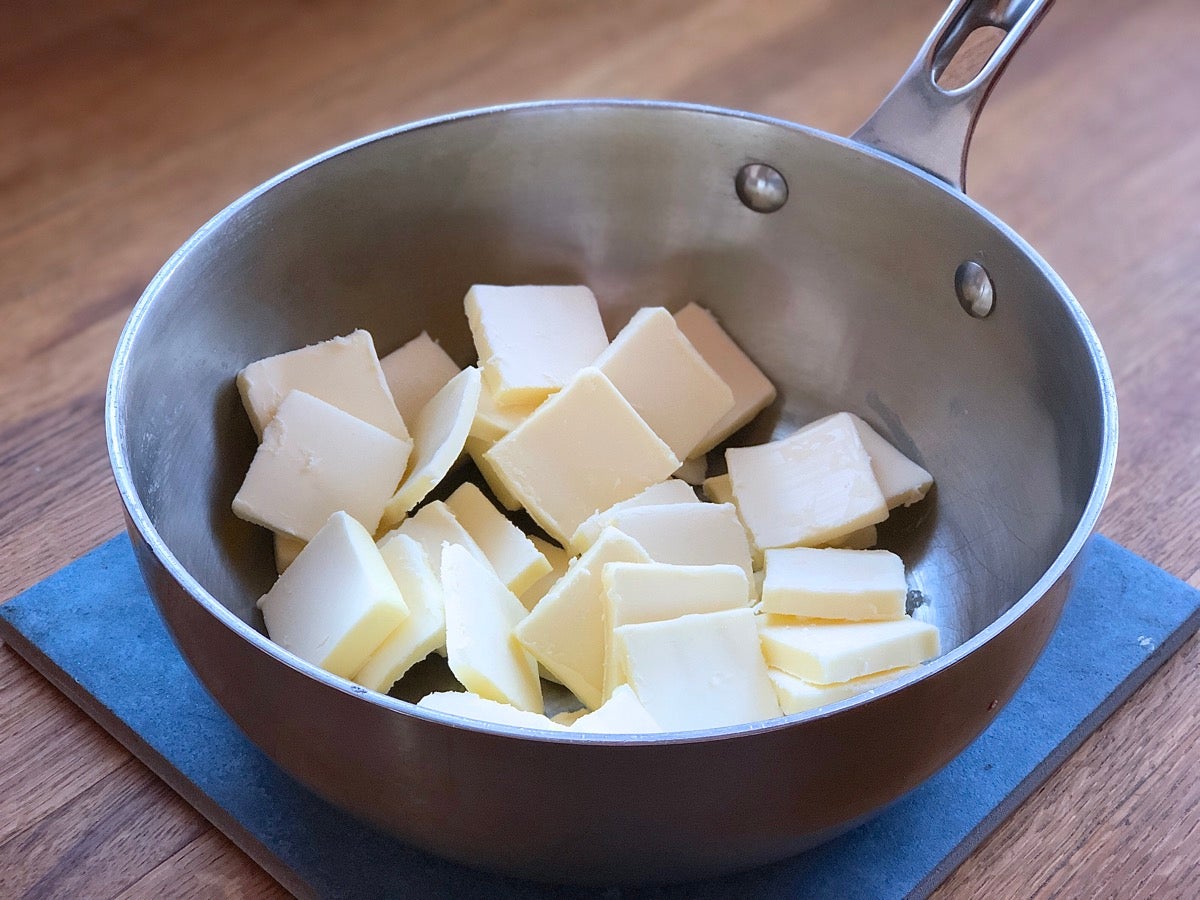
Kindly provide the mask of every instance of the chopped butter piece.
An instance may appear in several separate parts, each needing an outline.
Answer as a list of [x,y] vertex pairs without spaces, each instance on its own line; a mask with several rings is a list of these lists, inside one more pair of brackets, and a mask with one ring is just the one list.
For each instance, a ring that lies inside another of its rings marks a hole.
[[822,684],[837,683],[896,668],[915,665],[936,656],[939,651],[938,629],[933,625],[907,617],[894,621],[816,623],[800,621],[795,624],[780,624],[780,617],[771,616],[760,630],[764,655],[769,665],[811,682]]
[[299,390],[316,397],[404,441],[409,441],[409,433],[390,392],[369,332],[359,329],[350,334],[260,360],[246,366],[237,377],[237,386],[256,434],[261,437],[280,405],[291,391]]
[[541,404],[540,400],[524,404],[500,406],[486,385],[482,386],[478,407],[470,431],[470,436],[488,442],[489,446],[520,425]]
[[532,610],[565,573],[574,557],[566,550],[535,535],[530,535],[529,539],[550,564],[551,568],[549,572],[519,595],[519,599],[527,609]]
[[469,366],[453,378],[421,409],[414,426],[414,445],[410,470],[388,503],[384,515],[386,524],[395,524],[422,500],[448,473],[463,451],[477,406],[481,388],[479,370]]
[[762,549],[826,543],[858,529],[883,521],[888,516],[886,505],[855,425],[848,414],[840,413],[785,438],[762,445],[727,449],[726,457],[737,507],[757,547]]
[[834,684],[820,685],[809,682],[776,668],[769,668],[768,672],[781,707],[786,716],[834,703],[874,689],[890,682],[909,671],[912,667],[903,667]]
[[404,535],[416,541],[423,549],[435,574],[440,572],[444,547],[449,544],[462,546],[479,561],[490,568],[491,564],[487,555],[457,519],[445,503],[441,501],[431,501],[379,539],[378,544],[381,549],[397,536]]
[[445,616],[441,585],[422,547],[410,537],[400,534],[381,548],[380,553],[409,610],[409,615],[380,645],[353,676],[355,682],[375,691],[386,692],[413,666],[445,643]]
[[663,621],[619,626],[615,632],[628,681],[647,711],[665,731],[679,731],[712,728],[758,721],[782,715],[760,648],[755,616],[749,608],[691,615]]
[[695,449],[694,453],[706,452],[752,420],[758,413],[772,403],[776,395],[775,388],[757,366],[728,335],[710,312],[694,303],[690,303],[675,313],[675,320],[679,328],[705,360],[731,389],[734,401],[732,407],[708,432]]
[[487,565],[480,562],[466,549],[457,545],[447,545],[442,552],[441,575],[446,621],[446,649],[450,669],[465,688],[487,699],[510,704],[527,712],[541,713],[543,705],[537,662],[513,638],[513,629],[528,615],[524,608]]
[[384,507],[403,473],[412,445],[328,403],[296,389],[287,395],[264,431],[263,438],[231,507],[236,516],[302,540],[311,540],[333,512],[344,510],[371,532],[378,526]]
[[595,297],[589,288],[582,286],[509,286],[475,285],[467,293],[464,304],[486,385],[499,405],[536,403],[565,386],[579,370],[590,365],[609,344]]
[[577,528],[568,546],[577,553],[583,552],[597,540],[607,521],[618,511],[638,506],[652,506],[682,503],[696,504],[700,502],[691,486],[682,480],[671,478],[664,481],[651,485],[634,496],[593,514]]
[[728,473],[707,478],[702,483],[702,490],[709,501],[717,503],[735,503],[731,479]]
[[531,586],[552,570],[551,564],[525,534],[491,503],[478,487],[466,481],[445,502],[446,506],[483,552],[499,577],[509,590],[519,597]]
[[370,535],[360,523],[342,511],[333,513],[267,593],[258,600],[271,641],[301,658],[338,676],[349,678],[409,614],[409,610]]
[[464,448],[473,461],[496,500],[506,509],[510,511],[515,511],[522,508],[521,502],[508,488],[504,483],[495,466],[485,457],[495,442],[475,437],[468,437]]
[[765,577],[762,592],[763,612],[818,619],[865,621],[903,618],[906,610],[907,587],[903,562],[900,557],[888,551],[796,548],[766,550],[765,555]]
[[621,685],[613,692],[611,697],[597,710],[575,718],[570,724],[571,731],[616,734],[636,734],[661,732],[663,730],[651,716],[628,685]]
[[419,335],[379,360],[395,404],[404,422],[412,427],[425,404],[459,372],[460,368],[439,344],[435,341],[423,330]]
[[274,543],[274,555],[276,563],[277,574],[282,574],[293,561],[306,544],[306,541],[283,534],[276,531],[273,535]]
[[596,359],[594,365],[604,373],[650,427],[681,461],[692,456],[702,438],[734,405],[732,391],[682,333],[670,313],[662,306],[639,309],[605,350]]
[[417,706],[464,718],[517,727],[553,731],[567,731],[566,726],[537,713],[524,711],[509,704],[485,698],[473,693],[448,691],[428,694],[418,701]]
[[658,563],[627,563],[617,562],[604,565],[602,576],[605,631],[605,671],[604,696],[609,697],[624,680],[613,630],[623,625],[666,620],[685,615],[748,607],[750,602],[750,585],[745,572],[740,567],[732,565],[677,565]]
[[652,484],[663,480],[680,465],[678,460],[599,370],[587,367],[578,373],[565,388],[541,405],[527,420],[495,444],[484,456],[495,468],[497,475],[537,522],[565,546],[580,524],[594,513],[633,496]]
[[614,529],[606,529],[596,543],[568,568],[566,573],[516,628],[515,635],[520,644],[527,650],[583,703],[591,709],[597,709],[603,701],[605,654],[605,630],[603,614],[603,569],[606,564],[616,562],[650,562],[650,557],[635,541]]

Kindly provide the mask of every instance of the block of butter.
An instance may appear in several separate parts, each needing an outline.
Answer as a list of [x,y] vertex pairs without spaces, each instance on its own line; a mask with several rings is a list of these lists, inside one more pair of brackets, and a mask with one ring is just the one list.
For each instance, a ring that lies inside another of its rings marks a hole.
[[579,526],[572,537],[569,547],[577,553],[581,553],[594,543],[609,520],[617,511],[637,506],[651,506],[681,503],[696,504],[700,502],[691,486],[684,481],[674,478],[670,478],[664,481],[651,485],[634,496],[592,515]]
[[816,684],[838,683],[892,669],[915,665],[936,656],[939,651],[939,636],[936,626],[907,617],[892,621],[814,623],[805,621],[787,622],[785,617],[769,615],[760,630],[763,654],[769,665]]
[[492,446],[485,456],[509,490],[550,535],[565,546],[580,525],[595,512],[636,495],[645,488],[668,477],[679,465],[679,460],[637,414],[606,377],[595,368],[581,370],[565,388],[547,400],[519,426]]
[[813,709],[843,700],[874,689],[895,680],[913,667],[904,667],[829,685],[820,685],[809,682],[776,668],[769,668],[768,673],[774,687],[783,713],[789,715]]
[[614,629],[623,625],[666,620],[686,615],[749,607],[750,584],[744,571],[735,565],[676,565],[657,563],[618,563],[606,563],[602,572],[605,649],[604,697],[611,697],[623,677],[613,633]]
[[652,429],[681,461],[691,456],[703,437],[733,407],[734,399],[731,390],[682,333],[670,313],[662,306],[639,309],[593,364],[608,378]]
[[414,444],[409,471],[388,503],[383,518],[386,525],[397,523],[425,497],[448,473],[463,451],[479,400],[481,386],[479,370],[469,366],[453,378],[431,398],[418,415],[413,430]]
[[409,433],[390,392],[370,334],[362,329],[350,334],[257,361],[246,366],[237,377],[237,385],[247,412],[256,433],[260,437],[281,403],[292,390],[299,390],[316,397],[404,441],[408,441]]
[[682,731],[722,727],[763,720],[782,715],[760,648],[756,616],[747,608],[693,615],[662,621],[619,626],[615,631],[619,653],[627,680],[651,717],[666,731]]
[[431,501],[379,539],[378,544],[381,549],[397,536],[404,535],[416,541],[423,549],[435,574],[440,575],[443,550],[446,545],[460,545],[479,561],[490,568],[491,564],[486,554],[461,524],[443,501]]
[[470,431],[470,436],[485,441],[490,445],[501,438],[521,424],[540,404],[540,400],[521,404],[500,406],[495,399],[491,391],[484,385],[481,392],[477,409]]
[[707,451],[744,426],[775,399],[776,389],[757,366],[728,335],[709,311],[692,302],[675,313],[675,321],[681,331],[705,360],[731,389],[734,401],[732,406],[701,440],[692,453],[697,454]]
[[607,346],[608,341],[595,297],[587,286],[509,286],[475,285],[467,293],[464,304],[486,385],[499,405],[525,404],[537,402],[565,386],[579,370],[590,365]]
[[620,685],[599,709],[575,718],[570,725],[571,731],[593,733],[626,734],[655,733],[663,730],[648,712],[628,685]]
[[509,704],[527,712],[542,713],[543,705],[537,662],[513,639],[513,630],[527,615],[526,610],[491,570],[460,545],[448,545],[443,549],[440,572],[445,607],[447,660],[451,671],[466,689],[487,699]]
[[900,557],[886,550],[866,550],[788,548],[765,550],[765,574],[762,592],[763,612],[818,619],[865,621],[903,618],[906,610],[907,587],[903,562]]
[[407,426],[411,429],[424,405],[459,372],[460,368],[442,348],[423,330],[419,335],[380,359],[380,364],[395,404]]
[[606,564],[616,562],[649,562],[650,558],[636,542],[614,529],[606,529],[596,543],[570,566],[565,574],[515,629],[515,638],[589,709],[598,709],[603,701],[605,654],[605,632],[603,608],[603,569]]
[[259,602],[270,640],[308,662],[341,677],[349,678],[409,615],[409,609],[376,546],[364,527],[344,512],[335,512]]
[[534,609],[566,571],[574,557],[566,550],[536,535],[530,535],[529,539],[550,564],[551,570],[517,597],[528,610]]
[[[860,439],[870,459],[873,471],[889,510],[901,506],[908,506],[922,500],[932,485],[933,479],[929,472],[909,459],[860,417],[852,413],[845,413],[854,424]],[[828,416],[805,425],[801,431],[825,424],[832,417]]]
[[728,449],[725,456],[738,509],[757,547],[765,550],[777,547],[821,545],[887,518],[888,509],[856,427],[849,414],[839,413],[782,439],[761,445]]
[[429,693],[418,701],[417,706],[452,715],[488,723],[525,728],[555,731],[567,731],[566,726],[555,722],[541,714],[518,709],[507,703],[494,701],[469,692],[450,692]]
[[552,570],[551,564],[526,535],[492,504],[479,488],[466,481],[447,498],[445,505],[482,551],[495,571],[507,588],[519,597],[531,586]]
[[276,531],[273,535],[275,560],[277,573],[281,574],[293,561],[306,544],[305,541]]
[[239,517],[302,540],[311,540],[333,512],[344,510],[372,532],[378,525],[386,504],[404,470],[412,445],[326,402],[296,389],[288,394],[267,426],[243,483],[233,501],[232,510]]

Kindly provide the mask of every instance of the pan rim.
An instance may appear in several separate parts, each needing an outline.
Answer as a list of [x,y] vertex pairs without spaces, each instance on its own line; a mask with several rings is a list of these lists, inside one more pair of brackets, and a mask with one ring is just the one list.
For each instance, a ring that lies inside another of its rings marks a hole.
[[[501,737],[550,743],[642,747],[722,741],[805,724],[831,717],[946,670],[1002,633],[1036,604],[1067,571],[1095,529],[1115,468],[1117,433],[1116,397],[1110,368],[1091,321],[1060,277],[1024,239],[1005,223],[962,192],[916,166],[869,145],[789,121],[735,109],[671,101],[596,98],[592,99],[531,101],[476,108],[410,122],[351,140],[297,163],[240,196],[209,219],[175,251],[142,292],[119,337],[109,375],[105,401],[105,425],[110,465],[128,520],[158,561],[190,598],[239,637],[274,660],[333,689],[407,717]],[[133,482],[125,437],[125,373],[138,334],[156,296],[197,245],[262,195],[323,162],[369,144],[412,132],[490,116],[601,108],[689,113],[745,120],[781,128],[827,142],[896,167],[963,204],[997,230],[1023,254],[1056,291],[1093,364],[1100,398],[1100,451],[1091,493],[1068,540],[1036,583],[996,619],[954,649],[873,690],[819,708],[759,722],[692,731],[631,735],[560,732],[489,723],[435,711],[371,690],[303,661],[239,618],[211,594],[183,566],[154,526]]]

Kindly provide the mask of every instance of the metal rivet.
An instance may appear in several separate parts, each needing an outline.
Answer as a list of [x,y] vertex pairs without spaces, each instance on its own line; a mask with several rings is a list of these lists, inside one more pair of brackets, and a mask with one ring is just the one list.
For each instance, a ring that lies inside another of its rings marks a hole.
[[771,166],[760,163],[753,163],[743,166],[737,173],[735,183],[738,196],[746,207],[760,213],[772,213],[783,207],[788,200],[788,185],[782,174]]
[[967,313],[976,318],[985,318],[993,311],[995,300],[994,286],[988,273],[980,263],[969,259],[959,265],[955,274],[955,288],[960,304]]

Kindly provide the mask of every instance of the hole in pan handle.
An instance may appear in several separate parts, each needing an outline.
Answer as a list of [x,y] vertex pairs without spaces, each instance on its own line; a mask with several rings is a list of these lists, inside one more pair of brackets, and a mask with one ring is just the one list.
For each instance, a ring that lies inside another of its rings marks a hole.
[[[911,163],[964,192],[967,150],[978,116],[989,94],[1012,55],[1054,0],[954,0],[941,18],[907,70],[878,108],[851,138]],[[1006,34],[976,74],[962,86],[951,89],[938,86],[938,79],[973,32],[982,27],[998,28]]]

